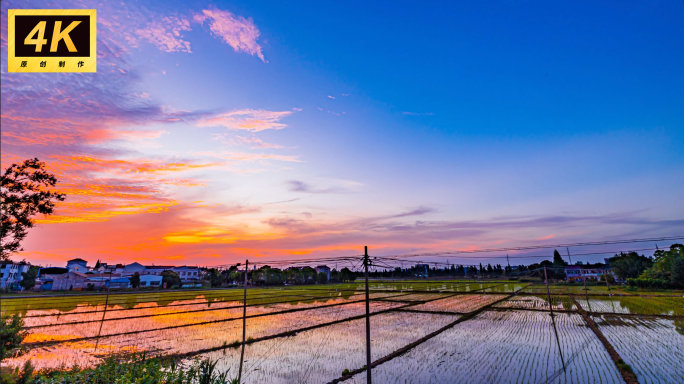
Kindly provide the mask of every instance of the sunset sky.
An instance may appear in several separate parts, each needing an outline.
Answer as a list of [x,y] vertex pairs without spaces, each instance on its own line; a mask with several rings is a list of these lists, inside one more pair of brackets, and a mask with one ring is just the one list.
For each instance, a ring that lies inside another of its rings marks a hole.
[[[31,156],[46,161],[67,198],[51,216],[39,218],[16,259],[61,266],[76,256],[90,261],[215,265],[249,260],[360,254],[367,244],[376,255],[412,252],[684,235],[684,1],[555,1],[383,2],[261,1],[59,2],[2,0],[2,168]],[[7,72],[7,10],[15,8],[93,8],[97,10],[97,74],[20,74]]]

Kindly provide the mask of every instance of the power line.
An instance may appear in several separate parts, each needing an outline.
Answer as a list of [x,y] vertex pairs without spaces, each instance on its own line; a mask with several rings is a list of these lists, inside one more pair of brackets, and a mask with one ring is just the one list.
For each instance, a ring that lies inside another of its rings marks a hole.
[[518,246],[498,248],[489,248],[466,250],[452,250],[420,253],[402,254],[395,255],[395,256],[406,257],[442,256],[478,253],[490,253],[516,251],[521,251],[539,249],[571,247],[577,247],[597,245],[607,245],[665,241],[684,240],[684,236],[674,236],[670,237],[646,238],[611,240],[586,242],[568,243],[558,244],[540,245]]

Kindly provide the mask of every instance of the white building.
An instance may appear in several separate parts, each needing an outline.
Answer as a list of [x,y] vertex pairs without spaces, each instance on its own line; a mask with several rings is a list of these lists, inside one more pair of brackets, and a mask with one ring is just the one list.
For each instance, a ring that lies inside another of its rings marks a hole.
[[146,267],[139,263],[135,262],[130,264],[125,265],[122,271],[122,276],[131,276],[138,272],[139,275],[143,275]]
[[188,282],[198,282],[202,279],[201,269],[198,267],[181,266],[183,267],[173,267],[172,270],[178,274],[180,278],[183,283]]
[[145,271],[143,272],[147,275],[156,275],[161,276],[162,272],[169,270],[172,270],[176,267],[170,266],[163,266],[147,265],[149,266],[145,266]]
[[163,278],[161,275],[147,274],[145,275],[141,275],[140,278],[140,287],[161,287]]
[[23,278],[22,273],[27,273],[31,265],[25,264],[5,263],[0,266],[0,289],[12,288],[17,289],[17,285]]
[[87,261],[79,258],[74,259],[70,260],[67,263],[67,268],[69,272],[75,272],[84,273],[88,272]]

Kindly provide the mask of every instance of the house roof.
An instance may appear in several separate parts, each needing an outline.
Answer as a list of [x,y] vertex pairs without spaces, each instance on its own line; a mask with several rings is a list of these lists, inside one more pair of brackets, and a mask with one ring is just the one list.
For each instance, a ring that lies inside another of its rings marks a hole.
[[75,272],[71,271],[73,272],[69,272],[66,274],[64,274],[60,275],[67,278],[72,277],[88,278],[89,277],[85,274],[80,272]]
[[75,258],[75,259],[68,260],[67,264],[68,263],[74,262],[78,262],[81,263],[79,262],[87,263],[87,261],[83,259],[79,258]]
[[54,275],[59,274],[63,274],[68,272],[68,268],[56,267],[49,267],[45,268],[41,268],[39,271],[39,275],[47,275],[49,274]]

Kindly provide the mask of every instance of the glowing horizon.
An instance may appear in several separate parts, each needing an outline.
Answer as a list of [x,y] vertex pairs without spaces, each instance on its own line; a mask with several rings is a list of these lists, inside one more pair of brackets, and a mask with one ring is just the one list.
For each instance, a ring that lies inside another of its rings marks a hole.
[[[24,74],[7,72],[7,10],[15,8],[83,8],[81,2],[2,1],[2,167],[36,156],[59,178],[58,189],[68,195],[51,216],[39,218],[14,259],[61,266],[70,258],[117,263],[216,265],[255,259],[357,255],[365,244],[385,254],[684,234],[684,113],[684,100],[677,91],[684,88],[684,46],[682,41],[684,6],[674,3],[651,7],[635,2],[619,10],[590,3],[562,5],[471,4],[453,8],[407,6],[390,9],[362,3],[287,6],[276,2],[259,6],[249,2],[166,2],[162,5],[86,3],[98,11],[98,73],[88,74]],[[568,11],[561,27],[552,15]]]

